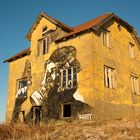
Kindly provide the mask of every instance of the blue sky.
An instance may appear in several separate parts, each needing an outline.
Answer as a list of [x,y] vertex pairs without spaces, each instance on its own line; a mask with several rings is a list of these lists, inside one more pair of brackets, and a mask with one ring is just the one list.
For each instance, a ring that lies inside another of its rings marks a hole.
[[[138,34],[140,34],[140,0],[0,0],[0,80],[0,122],[5,121],[6,103],[7,92],[8,80],[8,64],[2,61],[6,59],[29,46],[29,42],[25,38],[26,35],[29,29],[32,25],[40,12],[43,11],[70,26],[75,26],[82,23],[94,18],[107,12],[113,12],[115,13],[137,29]],[[15,70],[15,72],[19,70]]]

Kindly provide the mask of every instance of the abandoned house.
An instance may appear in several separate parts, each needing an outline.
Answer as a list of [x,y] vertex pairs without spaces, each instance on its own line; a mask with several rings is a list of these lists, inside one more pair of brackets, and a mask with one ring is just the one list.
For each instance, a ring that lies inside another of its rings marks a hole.
[[6,122],[27,122],[38,123],[42,121],[46,122],[50,119],[59,119],[76,118],[111,119],[132,118],[135,113],[136,116],[140,114],[140,79],[140,41],[135,28],[113,13],[107,13],[75,27],[70,27],[45,13],[41,12],[27,34],[26,37],[30,43],[30,47],[24,50],[4,61],[9,63],[9,76],[7,101]]

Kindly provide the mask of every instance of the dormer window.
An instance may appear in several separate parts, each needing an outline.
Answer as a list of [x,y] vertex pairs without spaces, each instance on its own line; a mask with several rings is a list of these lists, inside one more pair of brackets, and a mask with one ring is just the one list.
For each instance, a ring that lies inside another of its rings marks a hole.
[[109,31],[105,30],[104,32],[103,30],[103,45],[107,47],[109,47]]
[[134,44],[130,42],[129,43],[129,52],[130,58],[134,59],[135,56],[134,51]]

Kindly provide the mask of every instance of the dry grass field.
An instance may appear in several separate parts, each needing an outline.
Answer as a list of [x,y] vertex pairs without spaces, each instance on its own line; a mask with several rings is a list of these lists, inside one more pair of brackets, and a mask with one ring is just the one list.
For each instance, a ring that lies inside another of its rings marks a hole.
[[32,125],[17,124],[15,125],[1,124],[0,127],[0,140],[140,140],[140,123],[138,120],[135,124],[134,121],[121,121],[105,122],[101,124],[93,121],[86,121],[76,120],[74,121],[52,121],[47,124],[41,124],[40,126]]

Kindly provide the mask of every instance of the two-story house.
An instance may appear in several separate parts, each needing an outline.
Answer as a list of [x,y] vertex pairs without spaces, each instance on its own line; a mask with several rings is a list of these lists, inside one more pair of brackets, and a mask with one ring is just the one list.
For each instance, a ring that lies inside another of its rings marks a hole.
[[100,119],[110,119],[131,118],[135,115],[140,115],[140,93],[139,88],[140,66],[140,41],[135,29],[129,24],[113,13],[108,13],[100,16],[87,22],[72,28],[50,16],[45,13],[40,13],[33,25],[27,34],[26,38],[30,41],[30,47],[22,51],[10,58],[4,61],[9,63],[9,77],[7,102],[6,119],[7,123],[11,121],[15,122],[19,121],[32,122],[36,123],[42,121],[46,121],[50,119],[73,118],[77,118],[79,114],[93,114],[93,118]]

